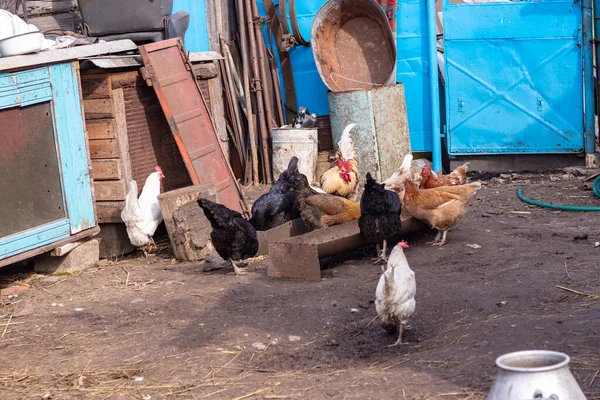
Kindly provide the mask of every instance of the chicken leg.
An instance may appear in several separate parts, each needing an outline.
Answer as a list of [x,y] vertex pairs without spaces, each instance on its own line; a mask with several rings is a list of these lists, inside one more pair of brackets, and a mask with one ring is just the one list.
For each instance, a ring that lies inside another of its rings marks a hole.
[[382,248],[380,252],[380,247],[378,243],[376,246],[376,251],[377,249],[378,256],[375,260],[375,264],[387,264],[388,259],[387,258],[387,241],[383,239],[383,250]]
[[436,246],[442,246],[447,243],[446,237],[447,233],[447,229],[446,231],[438,231],[438,235],[436,235],[436,239],[434,243],[431,245]]
[[237,275],[238,276],[247,274],[247,270],[244,268],[238,267],[236,263],[233,259],[231,259],[229,260],[233,267],[235,275]]
[[438,231],[435,237],[434,241],[428,242],[426,243],[429,244],[430,244],[434,246],[437,246],[437,244],[440,240],[442,235],[442,232],[438,230]]
[[393,344],[388,346],[389,347],[393,347],[401,345],[408,345],[408,342],[402,342],[402,339],[404,328],[405,323],[399,323],[398,326],[398,337],[397,341]]

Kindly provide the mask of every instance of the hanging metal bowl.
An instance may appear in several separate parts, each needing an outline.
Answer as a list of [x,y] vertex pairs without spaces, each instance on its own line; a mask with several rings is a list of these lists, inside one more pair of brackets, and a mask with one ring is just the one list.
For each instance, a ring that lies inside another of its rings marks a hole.
[[311,42],[313,54],[318,71],[324,83],[331,91],[336,92],[356,90],[367,90],[382,86],[389,86],[395,84],[395,76],[396,50],[395,39],[386,16],[381,7],[374,0],[330,0],[321,7],[313,22],[311,33]]

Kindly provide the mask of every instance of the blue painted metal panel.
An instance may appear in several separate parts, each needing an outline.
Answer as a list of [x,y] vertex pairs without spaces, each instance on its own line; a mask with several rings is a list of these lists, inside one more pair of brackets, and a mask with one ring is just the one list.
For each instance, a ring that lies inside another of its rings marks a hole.
[[22,232],[9,236],[5,237],[0,240],[0,260],[9,257],[64,239],[69,237],[69,220],[63,219]]
[[[432,99],[430,91],[430,80],[429,65],[431,60],[429,55],[428,24],[426,2],[421,0],[399,0],[396,21],[396,28],[397,62],[396,67],[397,81],[404,83],[405,90],[412,151],[423,152],[432,152],[432,117],[439,118],[439,114],[432,116],[431,109]],[[437,58],[432,61],[437,65]]]
[[584,143],[584,117],[581,36],[582,13],[580,3],[554,1],[532,2],[450,4],[444,0],[444,22],[446,73],[446,99],[449,154],[542,153],[582,152]]
[[[431,116],[431,104],[429,64],[430,55],[428,50],[429,42],[427,32],[428,20],[426,3],[419,0],[399,0],[396,16],[396,40],[398,52],[397,61],[397,81],[404,83],[411,139],[412,151],[427,152],[432,151],[432,118],[439,118],[439,115]],[[296,92],[297,104],[307,106],[310,111],[322,115],[330,114],[327,102],[327,89],[321,80],[318,74],[310,48],[298,46],[290,50],[290,56],[296,84]],[[315,15],[326,0],[305,0],[296,2],[299,29],[305,39],[309,38],[312,24]],[[262,1],[259,1],[259,14],[266,15]],[[283,83],[282,75],[279,80]],[[279,1],[273,1],[277,5]]]
[[86,144],[84,133],[84,127],[79,88],[78,63],[61,63],[49,67],[53,93],[53,108],[55,116],[55,130],[57,134],[60,153],[60,158],[67,213],[70,221],[70,232],[73,234],[88,228],[95,226],[95,217],[93,205]]
[[206,7],[206,0],[174,0],[173,5],[173,13],[180,11],[187,11],[190,15],[190,23],[187,31],[184,37],[184,43],[186,50],[193,52],[201,52],[211,50],[208,35]]
[[18,106],[22,107],[50,100],[52,96],[48,69],[44,67],[24,72],[0,74],[0,109],[8,108]]

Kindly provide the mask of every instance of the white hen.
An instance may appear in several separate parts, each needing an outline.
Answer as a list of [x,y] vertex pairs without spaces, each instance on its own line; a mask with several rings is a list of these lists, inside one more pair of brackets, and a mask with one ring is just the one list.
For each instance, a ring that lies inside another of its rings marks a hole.
[[403,330],[409,318],[415,310],[416,303],[415,300],[416,289],[415,274],[410,268],[403,251],[404,248],[409,248],[407,243],[402,241],[394,247],[388,260],[387,269],[384,270],[377,286],[375,304],[378,315],[384,324],[395,324],[398,328],[398,339],[392,346],[402,344],[402,340]]
[[129,191],[126,197],[125,206],[121,213],[121,218],[126,225],[127,234],[133,246],[138,247],[145,246],[153,242],[152,238],[158,226],[163,219],[159,203],[157,198],[160,193],[160,185],[161,181],[164,176],[160,166],[155,166],[155,172],[149,175],[146,180],[142,192],[138,199],[138,188],[137,184],[133,179],[129,184]]

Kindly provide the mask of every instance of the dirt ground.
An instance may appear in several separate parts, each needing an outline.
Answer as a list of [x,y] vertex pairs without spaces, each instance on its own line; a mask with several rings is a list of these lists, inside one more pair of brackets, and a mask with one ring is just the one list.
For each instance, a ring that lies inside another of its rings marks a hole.
[[405,252],[417,279],[417,308],[405,337],[411,344],[389,349],[394,340],[375,322],[374,293],[381,269],[370,261],[373,249],[331,261],[320,282],[272,280],[266,276],[267,258],[250,264],[256,271],[241,277],[234,276],[229,267],[205,272],[202,263],[178,263],[166,252],[150,256],[114,260],[72,276],[43,276],[13,268],[0,269],[0,289],[26,282],[31,289],[0,298],[0,399],[157,399],[161,398],[270,399],[484,399],[496,373],[495,358],[504,353],[527,349],[549,349],[566,352],[572,359],[569,367],[589,399],[600,399],[600,268],[600,246],[600,216],[596,213],[560,212],[529,206],[516,198],[517,184],[524,184],[526,195],[541,200],[572,204],[596,204],[600,202],[574,178],[552,182],[547,174],[487,181],[462,224],[448,234],[449,243],[440,249],[428,246],[435,233],[429,230],[406,237],[411,247]]

